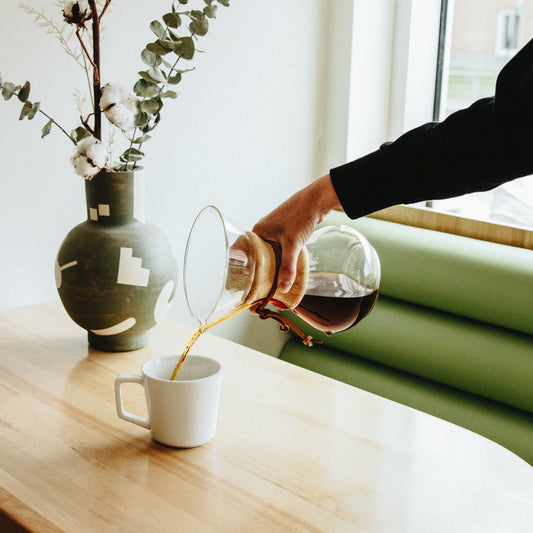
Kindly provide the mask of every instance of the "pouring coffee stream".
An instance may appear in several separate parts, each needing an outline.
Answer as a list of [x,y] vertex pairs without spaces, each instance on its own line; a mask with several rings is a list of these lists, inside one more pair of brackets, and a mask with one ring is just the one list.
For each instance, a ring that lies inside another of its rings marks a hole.
[[[302,332],[286,315],[286,311],[291,311],[314,328],[329,335],[350,328],[364,318],[371,310],[377,298],[381,276],[379,259],[375,250],[363,235],[348,226],[327,226],[315,231],[298,257],[296,279],[288,294],[277,290],[277,278],[281,256],[281,249],[278,243],[263,240],[253,232],[242,232],[224,217],[215,206],[207,206],[197,216],[189,234],[185,254],[183,276],[186,301],[190,311],[200,324],[181,357],[173,375],[173,380],[191,347],[201,334],[247,308],[262,319],[275,319],[283,332],[292,329],[308,347],[322,342]],[[209,279],[202,276],[209,260]],[[265,306],[276,307],[276,311]]]
[[171,381],[175,380],[183,362],[188,354],[190,350],[198,338],[209,329],[234,316],[243,310],[251,306],[243,304],[242,304],[242,305],[231,311],[219,319],[209,324],[202,324],[194,333],[189,340],[177,364],[174,369],[170,379]]

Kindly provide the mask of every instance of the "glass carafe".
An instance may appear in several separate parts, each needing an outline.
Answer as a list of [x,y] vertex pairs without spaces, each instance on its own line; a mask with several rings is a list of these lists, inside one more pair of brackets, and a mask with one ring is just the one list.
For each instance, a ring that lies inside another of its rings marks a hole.
[[[361,233],[348,226],[326,226],[314,232],[305,247],[308,258],[308,267],[306,288],[302,300],[291,310],[315,328],[329,335],[350,328],[361,320],[372,310],[378,294],[381,274],[379,258],[375,250]],[[279,303],[273,300],[273,304],[283,308]]]
[[184,262],[184,287],[187,304],[192,315],[202,324],[212,323],[234,311],[248,308],[263,318],[276,318],[287,330],[287,323],[296,330],[293,324],[277,312],[267,311],[264,306],[270,304],[280,310],[291,310],[313,327],[329,335],[355,325],[370,312],[377,297],[380,281],[380,263],[376,251],[362,234],[347,226],[327,226],[315,231],[298,258],[296,282],[288,293],[282,293],[275,288],[281,253],[279,245],[265,241],[253,232],[240,230],[213,206],[207,206],[196,217],[188,238]]

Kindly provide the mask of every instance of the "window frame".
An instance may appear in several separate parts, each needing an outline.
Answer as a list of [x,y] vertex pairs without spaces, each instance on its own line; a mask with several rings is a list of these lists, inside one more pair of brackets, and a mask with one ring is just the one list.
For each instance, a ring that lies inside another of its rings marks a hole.
[[433,230],[491,242],[533,250],[533,231],[525,228],[466,218],[447,213],[439,212],[429,208],[398,205],[370,214],[368,217],[411,226]]

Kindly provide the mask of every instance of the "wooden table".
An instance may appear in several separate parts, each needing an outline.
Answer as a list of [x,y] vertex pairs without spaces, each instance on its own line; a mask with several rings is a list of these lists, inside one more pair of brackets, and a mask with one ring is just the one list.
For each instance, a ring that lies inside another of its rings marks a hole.
[[[117,418],[113,390],[115,374],[138,373],[144,360],[181,350],[193,329],[168,320],[153,330],[151,346],[135,352],[112,354],[89,350],[84,332],[71,322],[58,303],[0,312],[0,530],[91,532],[118,531],[242,532],[281,531],[359,532],[528,532],[533,531],[533,468],[502,447],[454,425],[208,334],[199,340],[194,352],[214,356],[223,364],[224,377],[217,436],[204,447],[183,450],[164,447],[152,441],[148,431]],[[129,410],[144,410],[142,388],[131,384]]]

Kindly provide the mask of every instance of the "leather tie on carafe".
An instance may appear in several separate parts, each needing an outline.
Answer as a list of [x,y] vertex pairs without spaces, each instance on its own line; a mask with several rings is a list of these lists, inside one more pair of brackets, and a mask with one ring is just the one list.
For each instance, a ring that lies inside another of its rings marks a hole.
[[281,263],[281,255],[282,251],[279,242],[263,239],[274,249],[275,259],[275,274],[272,286],[268,295],[250,307],[250,312],[259,316],[259,318],[265,320],[270,318],[276,321],[280,324],[280,330],[287,333],[290,329],[302,339],[303,344],[310,347],[316,344],[322,344],[323,340],[315,339],[310,335],[307,335],[303,332],[290,320],[280,313],[266,308],[266,306],[270,301],[274,295],[277,289],[277,283],[279,271]]

